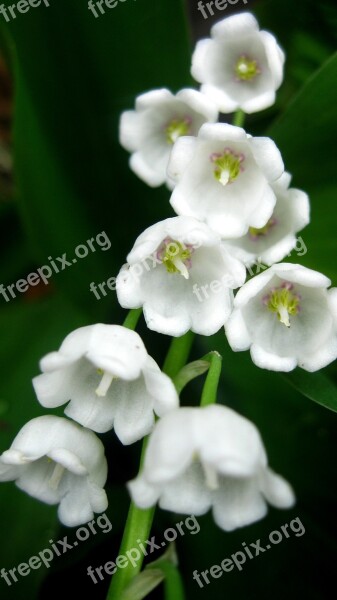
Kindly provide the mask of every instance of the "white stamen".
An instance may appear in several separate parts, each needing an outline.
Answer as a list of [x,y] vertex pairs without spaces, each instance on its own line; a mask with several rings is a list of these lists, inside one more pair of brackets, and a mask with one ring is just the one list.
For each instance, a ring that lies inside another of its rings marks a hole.
[[108,390],[114,378],[112,374],[105,372],[104,373],[100,383],[95,392],[97,396],[101,397],[105,397]]
[[58,463],[56,463],[51,476],[48,483],[49,487],[54,490],[57,490],[65,470],[65,467]]
[[181,135],[177,130],[170,132],[170,136],[172,143],[175,143]]
[[219,180],[220,183],[224,186],[226,186],[228,183],[230,178],[230,174],[229,170],[222,170]]
[[189,272],[186,266],[183,262],[183,261],[178,258],[179,257],[175,257],[171,259],[174,265],[185,279],[189,279]]
[[280,322],[284,324],[285,326],[289,328],[290,326],[289,314],[287,308],[281,305],[278,308],[279,318],[280,316]]
[[202,464],[203,468],[206,482],[206,486],[211,490],[215,490],[219,488],[219,484],[218,475],[216,469],[204,463]]

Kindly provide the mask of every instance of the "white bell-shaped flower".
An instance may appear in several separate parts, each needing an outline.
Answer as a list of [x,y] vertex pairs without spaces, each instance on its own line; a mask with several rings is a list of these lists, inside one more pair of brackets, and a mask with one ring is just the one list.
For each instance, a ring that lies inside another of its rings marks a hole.
[[15,481],[17,486],[31,496],[47,504],[54,505],[59,504],[58,514],[61,522],[68,526],[77,526],[93,519],[95,513],[100,513],[106,510],[108,503],[104,487],[107,477],[107,464],[102,443],[94,433],[69,420],[54,416],[42,416],[31,420],[23,427],[14,440],[10,448],[0,456],[0,481]]
[[159,416],[178,405],[178,397],[171,379],[161,371],[153,359],[149,356],[139,335],[135,332],[121,326],[97,324],[75,330],[65,338],[58,352],[53,352],[45,356],[40,363],[42,374],[34,378],[33,383],[39,402],[45,407],[52,408],[63,405],[70,400],[65,410],[65,414],[82,425],[100,433],[113,429],[120,440],[125,446],[139,440],[150,432],[154,423],[154,412]]
[[234,310],[225,327],[227,338],[233,350],[238,351],[250,349],[252,360],[259,367],[276,371],[292,371],[297,365],[308,371],[315,371],[326,366],[337,357],[337,288],[327,289],[332,282],[320,273],[296,264],[280,263],[271,267],[245,284],[237,293],[234,303]]
[[266,515],[268,502],[278,508],[288,508],[294,504],[294,495],[291,488],[287,482],[268,468],[265,450],[258,431],[252,423],[229,408],[217,405],[213,405],[203,408],[181,408],[171,412],[157,423],[148,443],[143,469],[139,476],[128,485],[133,501],[141,508],[150,507],[158,501],[161,508],[179,513],[187,514],[202,515],[212,508],[214,519],[218,526],[227,531],[253,523]]
[[291,178],[288,173],[284,173],[276,183],[271,186],[276,195],[277,201],[272,216],[264,227],[260,228],[250,227],[246,235],[237,239],[229,240],[228,245],[233,254],[248,266],[258,261],[269,266],[284,259],[297,245],[297,233],[303,229],[310,221],[310,207],[308,195],[303,191],[293,188],[289,188]]
[[213,335],[224,323],[232,311],[233,290],[244,283],[246,271],[241,262],[231,256],[222,246],[220,236],[204,224],[190,217],[174,217],[160,222],[150,227],[139,236],[127,258],[127,263],[121,270],[117,279],[117,294],[120,304],[125,308],[134,308],[143,306],[145,320],[150,329],[173,336],[181,336],[190,329],[202,335]]
[[201,91],[208,97],[215,102],[221,112],[228,113],[240,109],[247,113],[253,113],[274,105],[276,92],[283,80],[283,69],[285,57],[274,36],[266,31],[259,31],[258,23],[251,13],[241,13],[222,20],[213,26],[211,30],[211,38],[201,40],[197,44],[192,59],[192,74],[195,79],[202,84]]
[[166,182],[171,188],[173,184],[167,177],[167,166],[171,150],[176,140],[181,136],[196,135],[201,125],[207,122],[215,122],[218,116],[218,112],[213,102],[197,91],[192,89],[183,89],[174,96],[168,89],[158,89],[140,95],[136,100],[136,110],[125,111],[121,116],[120,125],[120,143],[127,150],[132,153],[130,160],[130,167],[137,175],[151,187],[156,187]]
[[168,169],[168,173],[177,183],[173,191],[170,202],[176,213],[180,215],[192,216],[206,222],[211,228],[225,238],[237,238],[245,235],[250,227],[261,228],[265,226],[272,215],[276,202],[276,196],[271,186],[284,173],[284,166],[280,153],[275,144],[269,137],[251,137],[241,128],[222,123],[202,125],[197,137],[182,137],[176,143],[172,151]]

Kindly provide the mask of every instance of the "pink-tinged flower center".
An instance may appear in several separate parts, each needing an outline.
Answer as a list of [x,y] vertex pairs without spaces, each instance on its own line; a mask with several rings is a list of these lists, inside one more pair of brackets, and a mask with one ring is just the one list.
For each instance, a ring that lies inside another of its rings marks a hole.
[[215,165],[214,172],[214,177],[224,186],[232,183],[239,177],[240,172],[244,171],[243,163],[245,159],[244,153],[235,153],[231,148],[225,148],[223,153],[213,153],[210,157],[211,162]]
[[170,238],[165,238],[157,251],[157,257],[165,266],[168,273],[180,273],[185,279],[189,279],[189,270],[192,265],[191,257],[194,250],[193,246],[179,242]]
[[237,81],[251,81],[255,79],[261,72],[261,70],[256,60],[250,58],[246,55],[241,55],[237,61],[234,68]]
[[277,223],[277,221],[273,216],[267,223],[264,227],[260,228],[256,228],[252,227],[249,228],[249,235],[251,239],[255,241],[261,238],[261,237],[265,237],[270,231]]
[[301,309],[300,304],[301,296],[294,291],[294,285],[289,282],[283,282],[281,286],[271,289],[269,294],[263,297],[263,304],[272,312],[277,314],[278,320],[288,328],[290,327],[290,316],[296,316]]
[[191,117],[187,116],[182,118],[175,118],[166,125],[165,129],[166,139],[168,144],[172,145],[176,142],[178,138],[182,136],[191,135],[191,129],[192,121]]

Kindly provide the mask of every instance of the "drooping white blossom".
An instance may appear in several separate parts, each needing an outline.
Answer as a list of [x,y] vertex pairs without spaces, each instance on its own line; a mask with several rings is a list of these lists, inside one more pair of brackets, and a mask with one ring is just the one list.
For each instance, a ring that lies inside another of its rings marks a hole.
[[33,383],[39,402],[45,407],[52,408],[62,405],[69,401],[64,414],[96,432],[102,433],[114,428],[116,434],[123,444],[130,444],[142,438],[150,432],[154,423],[154,412],[159,416],[178,405],[178,397],[171,379],[163,373],[153,359],[149,356],[139,335],[135,332],[121,326],[98,324],[76,329],[65,338],[59,350],[46,355],[40,362],[42,374],[34,378]]
[[253,264],[257,260],[269,266],[280,261],[297,246],[297,233],[303,229],[310,221],[310,208],[308,196],[305,192],[294,188],[289,188],[291,178],[288,173],[284,173],[279,180],[272,184],[272,188],[276,195],[277,201],[272,215],[265,226],[261,228],[250,227],[247,234],[241,238],[229,240],[228,245],[233,253],[248,266]]
[[241,13],[222,20],[213,26],[211,30],[211,38],[200,40],[197,44],[192,59],[192,74],[195,79],[202,84],[201,91],[208,97],[215,102],[221,112],[228,113],[240,109],[247,113],[253,113],[274,105],[276,92],[283,80],[284,53],[271,33],[264,31],[260,31],[258,23],[253,15],[249,13]]
[[181,136],[196,135],[201,125],[207,122],[215,122],[218,116],[218,112],[212,101],[196,90],[190,89],[183,89],[174,96],[168,89],[158,89],[140,95],[136,100],[135,110],[126,111],[122,114],[120,122],[120,143],[127,150],[132,153],[130,160],[130,167],[137,175],[151,187],[156,187],[166,182],[172,188],[172,183],[167,176],[167,166],[171,150],[176,140]]
[[284,166],[280,153],[275,144],[269,137],[251,137],[241,128],[222,123],[202,125],[197,137],[182,137],[176,143],[172,151],[168,169],[169,175],[177,182],[172,194],[170,202],[176,213],[180,215],[192,216],[206,222],[211,228],[225,238],[237,238],[245,235],[250,227],[261,228],[265,226],[272,215],[276,202],[276,196],[271,186],[284,173]]
[[50,505],[59,504],[58,513],[60,521],[67,526],[77,526],[93,519],[95,513],[100,513],[106,510],[108,503],[104,487],[107,477],[107,464],[102,443],[94,433],[69,420],[54,416],[42,416],[31,420],[21,429],[9,449],[0,456],[0,481],[15,481],[17,486],[31,496]]
[[250,350],[252,360],[259,367],[276,371],[292,371],[297,365],[308,371],[315,371],[326,366],[337,357],[337,288],[327,289],[332,282],[321,273],[296,264],[280,263],[271,267],[245,284],[238,292],[235,298],[233,312],[226,325],[226,334],[233,351]]
[[212,405],[204,408],[181,408],[171,412],[159,421],[151,435],[145,457],[143,469],[139,476],[128,484],[133,501],[141,508],[146,508],[158,503],[161,508],[179,513],[202,515],[212,508],[214,519],[218,526],[227,531],[252,523],[264,517],[267,511],[267,502],[278,508],[288,508],[294,504],[294,495],[288,483],[268,468],[265,450],[258,431],[252,423],[225,406]]
[[241,262],[231,256],[222,246],[220,236],[204,224],[190,217],[174,217],[160,222],[150,227],[139,236],[127,258],[127,263],[121,270],[117,279],[117,294],[120,304],[125,308],[143,307],[145,320],[150,329],[172,336],[181,336],[189,330],[205,335],[213,335],[224,324],[232,309],[233,289],[242,285],[245,279],[245,269]]

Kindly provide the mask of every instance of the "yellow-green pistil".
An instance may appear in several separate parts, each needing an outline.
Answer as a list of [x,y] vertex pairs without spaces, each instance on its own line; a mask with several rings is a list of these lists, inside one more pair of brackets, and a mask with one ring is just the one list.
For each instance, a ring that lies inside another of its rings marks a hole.
[[169,123],[165,129],[167,143],[172,145],[176,142],[179,137],[189,135],[191,134],[191,119],[188,117],[181,119],[174,119]]
[[287,327],[290,328],[290,316],[296,316],[300,309],[300,296],[293,292],[293,284],[286,282],[282,286],[272,290],[268,296],[264,298],[264,303],[270,311],[276,313],[279,321]]
[[224,186],[233,182],[237,179],[241,171],[243,170],[241,164],[243,162],[244,158],[242,154],[237,154],[229,149],[225,149],[224,154],[215,153],[211,156],[211,160],[215,166],[214,173],[214,177]]
[[248,57],[244,55],[241,55],[235,65],[235,73],[238,80],[243,81],[250,81],[252,80],[261,73],[256,60],[252,60]]
[[188,268],[190,265],[192,250],[187,247],[183,244],[174,240],[164,241],[164,247],[160,253],[160,257],[162,261],[166,268],[167,272],[172,273],[180,273],[185,279],[189,279],[189,272]]

